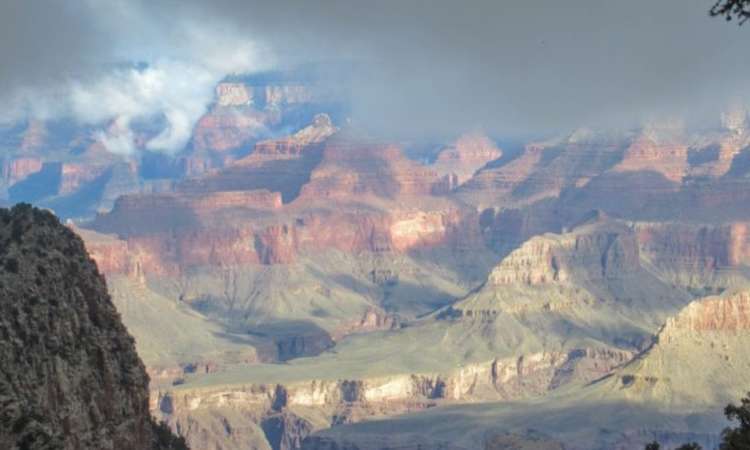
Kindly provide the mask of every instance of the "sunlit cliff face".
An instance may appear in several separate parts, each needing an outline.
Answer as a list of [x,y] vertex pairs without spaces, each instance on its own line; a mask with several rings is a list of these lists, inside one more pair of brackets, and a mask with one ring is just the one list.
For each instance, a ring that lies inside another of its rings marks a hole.
[[[716,410],[745,388],[750,275],[750,124],[744,30],[708,19],[704,0],[637,0],[604,5],[584,1],[516,3],[479,0],[472,3],[335,0],[314,3],[223,0],[167,2],[74,0],[47,5],[32,0],[0,10],[0,205],[29,202],[55,212],[84,241],[151,377],[150,412],[186,437],[193,448],[263,449],[487,448],[536,442],[539,448],[642,448],[647,439],[696,440],[710,448],[717,440]],[[25,265],[33,286],[45,286],[36,263]],[[14,263],[0,259],[0,272]],[[147,411],[143,390],[138,408]]]

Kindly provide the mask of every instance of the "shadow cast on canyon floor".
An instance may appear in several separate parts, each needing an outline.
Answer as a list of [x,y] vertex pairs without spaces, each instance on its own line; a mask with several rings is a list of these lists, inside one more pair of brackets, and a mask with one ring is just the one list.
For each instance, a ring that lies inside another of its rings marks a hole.
[[280,362],[302,357],[316,356],[336,345],[330,333],[311,321],[289,321],[279,320],[270,324],[255,326],[246,326],[242,329],[237,329],[223,333],[215,333],[215,336],[225,339],[235,344],[251,345],[262,351],[268,352],[271,348],[275,353],[274,360]]

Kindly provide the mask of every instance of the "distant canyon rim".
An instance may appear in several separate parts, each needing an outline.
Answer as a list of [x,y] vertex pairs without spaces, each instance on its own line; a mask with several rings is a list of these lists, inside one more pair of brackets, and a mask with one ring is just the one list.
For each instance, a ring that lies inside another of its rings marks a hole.
[[[226,80],[216,85],[214,102],[196,124],[187,147],[173,155],[149,151],[145,145],[159,130],[145,123],[124,131],[115,121],[91,127],[58,120],[26,120],[0,128],[0,203],[28,202],[52,210],[86,243],[150,377],[150,411],[195,449],[352,450],[439,448],[636,449],[655,439],[670,445],[694,440],[709,448],[717,444],[723,424],[721,408],[750,389],[745,379],[750,363],[750,121],[746,107],[736,104],[700,130],[665,117],[628,131],[586,129],[512,143],[474,128],[450,140],[394,141],[376,137],[349,121],[344,96],[304,79],[280,75]],[[130,131],[139,152],[125,157],[108,151],[106,140]]]

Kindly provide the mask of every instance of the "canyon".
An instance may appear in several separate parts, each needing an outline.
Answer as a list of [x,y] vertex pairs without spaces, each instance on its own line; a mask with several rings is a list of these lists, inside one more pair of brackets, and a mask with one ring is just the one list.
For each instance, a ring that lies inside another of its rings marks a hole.
[[[633,135],[633,144],[604,141],[614,156],[604,156],[598,136],[572,137],[562,150],[534,144],[505,164],[514,175],[505,198],[496,185],[483,191],[472,186],[473,179],[500,170],[483,158],[502,158],[502,152],[474,134],[439,152],[434,164],[420,164],[406,159],[400,147],[361,139],[355,130],[328,131],[328,120],[319,119],[302,133],[325,136],[307,141],[294,136],[279,143],[259,143],[255,152],[216,173],[189,181],[172,194],[187,212],[166,214],[157,227],[130,228],[142,220],[124,204],[92,222],[94,231],[117,236],[117,244],[137,248],[143,273],[178,279],[200,272],[206,287],[191,295],[221,297],[230,275],[206,275],[213,266],[230,265],[250,283],[234,305],[246,319],[226,325],[255,350],[249,361],[225,356],[197,363],[201,370],[180,372],[157,387],[152,410],[200,448],[221,442],[229,448],[369,448],[367,442],[336,431],[400,415],[426,414],[467,404],[503,405],[554,397],[622,370],[660,339],[659,328],[694,297],[746,286],[747,218],[739,208],[713,220],[654,214],[630,202],[614,203],[588,183],[600,183],[606,190],[619,191],[631,172],[640,180],[643,166],[660,167],[652,159],[660,154],[653,132]],[[659,205],[668,204],[691,188],[681,181],[690,168],[686,153],[674,154],[669,146],[662,180],[641,186]],[[217,202],[217,192],[280,192],[270,203]],[[271,183],[274,176],[300,179],[298,188],[284,192]],[[414,435],[390,435],[388,445],[423,446]],[[528,155],[541,154],[528,176],[510,167],[524,161]],[[150,208],[136,197],[134,207],[144,207],[143,221],[156,210],[171,211],[165,204]],[[441,286],[420,300],[409,281],[418,286]],[[336,284],[309,282],[311,266]],[[576,437],[557,438],[551,425],[543,442],[576,442]],[[507,430],[518,442],[537,442],[536,438],[518,430]],[[271,177],[262,174],[269,161],[285,161]],[[620,441],[635,447],[644,440],[627,435]],[[222,242],[206,235],[220,223]],[[684,159],[679,178],[673,170],[675,157]],[[442,274],[441,280],[424,281],[426,272]],[[666,435],[678,441],[686,432],[678,430]],[[112,272],[121,276],[134,271],[123,267]],[[718,186],[728,181],[723,174],[711,183]],[[294,317],[288,328],[273,324]],[[490,209],[485,202],[488,195],[497,196]],[[320,306],[333,308],[338,312],[321,314]],[[588,200],[566,205],[568,197]],[[309,152],[308,163],[293,165]],[[378,433],[375,448],[385,448]],[[597,394],[616,401],[616,394]],[[644,152],[645,141],[656,150]],[[505,431],[493,435],[502,442]]]
[[[308,80],[235,77],[217,84],[214,102],[196,124],[188,147],[172,156],[143,149],[132,155],[109,154],[101,133],[119,134],[117,124],[102,124],[102,130],[82,130],[63,123],[33,121],[2,131],[3,144],[11,149],[0,161],[0,196],[6,204],[25,200],[54,210],[81,239],[106,280],[113,302],[132,336],[151,380],[149,410],[196,449],[577,448],[640,448],[651,439],[675,443],[693,439],[710,447],[718,438],[721,405],[743,392],[750,270],[750,198],[748,113],[742,108],[728,109],[711,129],[694,130],[677,121],[655,121],[631,130],[579,130],[506,145],[477,129],[427,145],[373,136],[362,126],[347,120],[340,104]],[[136,142],[146,142],[155,131],[135,128]],[[706,373],[694,374],[689,367],[700,362]]]
[[[304,441],[304,449],[377,449],[400,445],[406,448],[492,448],[493,442],[507,440],[511,435],[518,448],[539,448],[540,442],[553,448],[642,448],[646,443],[656,440],[673,447],[687,440],[712,448],[718,445],[718,437],[713,430],[720,426],[719,416],[722,405],[743,394],[746,387],[736,382],[747,369],[747,324],[748,290],[739,290],[727,294],[696,299],[669,319],[656,335],[653,345],[594,382],[560,390],[544,399],[534,399],[523,402],[492,402],[485,405],[464,405],[432,409],[420,414],[410,414],[333,428],[314,434]],[[579,420],[587,421],[587,427],[581,429]]]

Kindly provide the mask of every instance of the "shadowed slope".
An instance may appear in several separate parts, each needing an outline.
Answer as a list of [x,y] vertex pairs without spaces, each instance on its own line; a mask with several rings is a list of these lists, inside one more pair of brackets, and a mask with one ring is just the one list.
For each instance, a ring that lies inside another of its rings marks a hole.
[[20,204],[11,210],[0,210],[0,342],[0,447],[7,449],[108,449],[136,450],[172,448],[172,436],[154,425],[149,413],[148,377],[135,350],[134,342],[123,325],[107,293],[106,286],[93,261],[88,257],[82,241],[51,214]]

